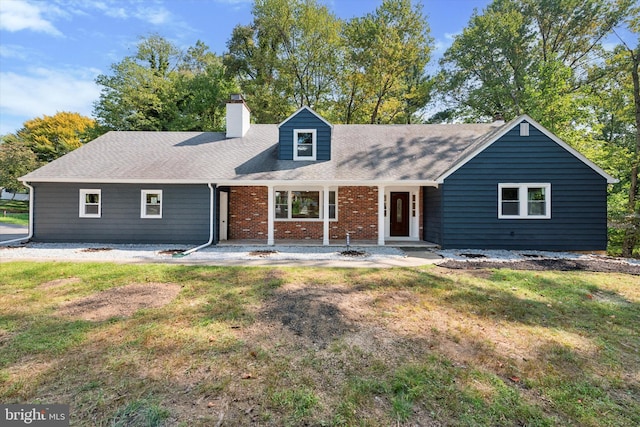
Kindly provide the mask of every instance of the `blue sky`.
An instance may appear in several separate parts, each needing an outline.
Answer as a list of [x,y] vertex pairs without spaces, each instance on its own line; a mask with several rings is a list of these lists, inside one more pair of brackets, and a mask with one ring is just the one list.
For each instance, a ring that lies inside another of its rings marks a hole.
[[[139,37],[157,33],[185,49],[201,39],[216,53],[223,54],[234,25],[251,23],[252,0],[131,0],[127,1],[95,0],[0,0],[0,134],[15,132],[26,120],[63,111],[77,112],[91,117],[94,102],[99,98],[100,87],[95,84],[97,74],[110,74],[110,65],[134,53]],[[432,63],[434,69],[438,58],[450,44],[453,36],[465,27],[475,8],[483,9],[490,0],[419,0],[428,19],[436,49]],[[319,0],[341,18],[347,19],[374,11],[382,0]]]

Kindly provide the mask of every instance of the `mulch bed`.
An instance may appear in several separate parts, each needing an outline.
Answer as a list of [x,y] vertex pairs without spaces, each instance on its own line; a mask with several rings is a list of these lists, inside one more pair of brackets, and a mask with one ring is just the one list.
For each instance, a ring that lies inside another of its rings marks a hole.
[[439,266],[452,269],[499,269],[503,268],[517,270],[542,270],[575,271],[606,272],[624,273],[634,275],[640,275],[640,265],[634,265],[622,262],[616,260],[603,258],[604,259],[534,259],[519,261],[495,262],[488,261],[484,262],[474,261],[449,261],[439,264]]

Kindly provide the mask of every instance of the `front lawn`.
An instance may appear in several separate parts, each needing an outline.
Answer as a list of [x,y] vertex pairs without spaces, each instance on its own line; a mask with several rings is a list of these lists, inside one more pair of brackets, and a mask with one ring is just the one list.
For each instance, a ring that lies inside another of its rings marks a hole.
[[29,220],[29,201],[5,200],[0,200],[0,222],[28,226]]
[[391,425],[586,426],[640,425],[640,289],[638,276],[610,273],[492,270],[448,270],[437,266],[414,269],[344,269],[232,268],[192,266],[3,262],[0,286],[0,401],[4,403],[70,403],[72,425],[225,426],[260,425],[336,425],[387,426]]

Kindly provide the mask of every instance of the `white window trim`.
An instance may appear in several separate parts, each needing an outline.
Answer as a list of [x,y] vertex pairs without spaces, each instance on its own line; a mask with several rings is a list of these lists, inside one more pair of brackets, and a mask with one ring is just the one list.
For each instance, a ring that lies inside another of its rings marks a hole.
[[[148,219],[161,219],[163,210],[163,197],[162,190],[146,190],[142,189],[141,192],[141,206],[140,217]],[[146,200],[146,196],[149,194],[158,194],[160,198],[159,207],[160,207],[159,214],[155,215],[151,215],[146,213],[146,206],[147,208]]]
[[[79,189],[79,217],[84,218],[101,218],[101,208],[102,202],[101,189]],[[87,207],[86,198],[86,194],[98,194],[99,198],[98,205],[98,210],[97,214],[90,214],[86,213],[86,205]]]
[[[317,129],[293,129],[293,159],[296,161],[315,161],[317,156]],[[298,138],[299,133],[312,133],[312,156],[298,156],[297,144]]]
[[[279,187],[273,189],[274,200],[273,204],[270,208],[274,213],[274,221],[279,222],[320,222],[324,220],[324,199],[325,195],[322,189],[291,187],[283,188]],[[288,208],[288,214],[292,215],[292,198],[290,193],[295,191],[308,192],[319,192],[319,218],[277,218],[275,214],[276,201],[275,192],[285,192],[289,193],[287,197]],[[338,222],[338,189],[332,187],[327,191],[335,193],[335,218],[329,218],[330,222]]]
[[[498,219],[551,219],[551,183],[498,183]],[[545,188],[545,215],[528,215],[528,188]],[[502,215],[502,188],[518,188],[519,194],[518,198],[519,204],[519,215]]]

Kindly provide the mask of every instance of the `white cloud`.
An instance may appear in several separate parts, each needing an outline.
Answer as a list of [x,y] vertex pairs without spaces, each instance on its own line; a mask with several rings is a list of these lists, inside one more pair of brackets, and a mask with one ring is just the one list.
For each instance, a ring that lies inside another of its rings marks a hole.
[[97,10],[107,16],[111,18],[127,20],[133,18],[155,25],[160,25],[170,23],[173,18],[171,12],[163,6],[159,4],[154,5],[149,3],[137,4],[130,2],[112,2],[82,0],[77,6],[88,10],[93,9]]
[[462,31],[458,31],[460,32],[451,33],[445,32],[444,34],[445,38],[451,42],[459,35],[462,34]]
[[106,16],[114,18],[125,19],[129,18],[129,14],[124,7],[115,6],[113,3],[107,4],[101,1],[96,1],[90,2],[85,0],[77,6],[79,7],[94,8],[104,13]]
[[145,21],[155,25],[159,25],[164,24],[169,22],[171,17],[171,13],[163,7],[138,7],[138,8],[135,14],[135,17],[143,21]]
[[21,0],[5,0],[0,2],[0,29],[11,32],[15,32],[23,30],[29,30],[37,32],[41,32],[57,36],[62,36],[62,34],[52,23],[41,16],[47,3],[34,4]]
[[18,45],[12,45],[0,44],[0,58],[4,58],[18,60],[27,60],[32,52],[30,50]]
[[24,121],[46,114],[51,115],[61,111],[77,112],[87,116],[91,115],[93,103],[98,99],[100,91],[94,80],[99,71],[94,69],[66,70],[56,70],[41,68],[30,70],[25,74],[18,74],[14,72],[0,72],[0,112],[4,118],[22,116]]

